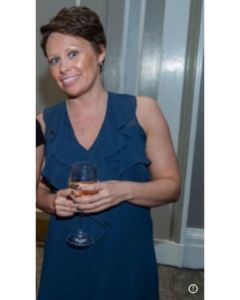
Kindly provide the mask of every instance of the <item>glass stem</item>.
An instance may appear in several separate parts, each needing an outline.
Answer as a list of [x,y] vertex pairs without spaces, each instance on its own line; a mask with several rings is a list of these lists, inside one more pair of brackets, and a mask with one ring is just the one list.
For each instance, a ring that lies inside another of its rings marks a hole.
[[84,222],[83,218],[84,220],[84,215],[85,214],[81,213],[79,215],[79,231],[78,229],[79,233],[83,233],[83,228]]

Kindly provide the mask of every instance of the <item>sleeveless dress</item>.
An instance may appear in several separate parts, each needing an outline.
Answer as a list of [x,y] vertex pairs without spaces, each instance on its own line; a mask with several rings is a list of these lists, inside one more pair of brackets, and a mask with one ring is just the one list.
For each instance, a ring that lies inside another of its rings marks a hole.
[[[84,230],[88,231],[95,239],[95,243],[91,247],[83,249],[70,248],[66,243],[67,235],[74,232],[78,229],[80,216],[76,213],[73,217],[63,218],[51,214],[48,230],[48,235],[45,247],[41,278],[38,296],[38,300],[158,300],[158,275],[152,235],[152,222],[149,208],[124,202],[119,205],[100,213],[85,216],[83,222]],[[42,174],[46,179],[56,190],[67,188],[68,176],[72,163],[81,160],[94,162],[97,167],[99,180],[117,180],[143,182],[151,180],[148,168],[151,162],[147,157],[145,151],[146,136],[136,117],[136,97],[129,95],[109,93],[106,115],[99,133],[93,145],[87,151],[76,139],[67,114],[66,103],[62,102],[44,111],[44,118],[46,125],[45,142],[45,165]]]

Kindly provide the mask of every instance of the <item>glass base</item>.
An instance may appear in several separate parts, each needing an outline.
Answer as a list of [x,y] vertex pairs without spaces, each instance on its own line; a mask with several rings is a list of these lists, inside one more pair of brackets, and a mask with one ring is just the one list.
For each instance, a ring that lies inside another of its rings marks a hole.
[[80,231],[77,233],[68,235],[66,239],[67,244],[74,247],[81,248],[87,247],[91,246],[94,242],[94,239],[90,236],[85,233],[84,233],[81,231]]

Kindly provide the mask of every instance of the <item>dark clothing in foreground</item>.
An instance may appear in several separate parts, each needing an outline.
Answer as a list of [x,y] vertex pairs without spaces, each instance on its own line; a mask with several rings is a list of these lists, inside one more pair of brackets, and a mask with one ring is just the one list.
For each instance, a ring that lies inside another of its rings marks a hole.
[[44,138],[44,137],[40,124],[38,120],[36,120],[36,147],[37,147],[45,143]]

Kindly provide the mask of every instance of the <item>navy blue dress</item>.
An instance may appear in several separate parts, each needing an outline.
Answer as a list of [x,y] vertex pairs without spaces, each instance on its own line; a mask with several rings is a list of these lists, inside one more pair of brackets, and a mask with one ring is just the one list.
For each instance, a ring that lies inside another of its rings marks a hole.
[[[80,215],[76,215],[72,217],[64,218],[52,215],[49,222],[48,235],[45,247],[41,278],[38,296],[38,300],[159,300],[157,267],[154,249],[152,231],[152,223],[149,208],[124,202],[119,205],[100,213],[84,216],[84,227],[95,239],[95,244],[89,248],[81,249],[75,249],[68,246],[65,240],[67,235],[76,231],[78,227]],[[92,147],[87,150],[79,144],[75,136],[69,120],[66,108],[66,103],[62,102],[44,111],[44,118],[46,125],[45,143],[46,155],[45,166],[43,170],[43,176],[57,189],[63,189],[67,187],[69,170],[73,162],[81,160],[93,161],[97,166],[99,180],[117,180],[141,182],[150,181],[149,168],[150,162],[145,153],[146,136],[136,117],[136,100],[134,96],[109,93],[108,98],[107,112],[101,129]]]

